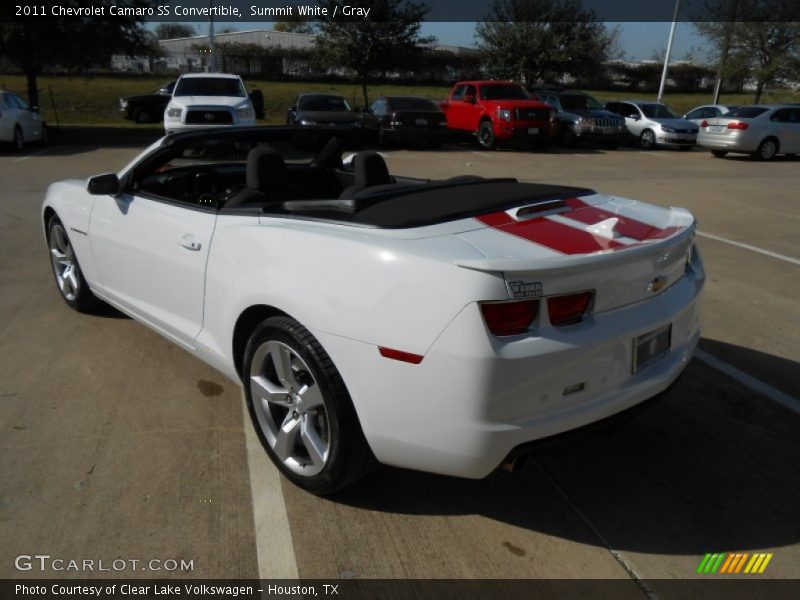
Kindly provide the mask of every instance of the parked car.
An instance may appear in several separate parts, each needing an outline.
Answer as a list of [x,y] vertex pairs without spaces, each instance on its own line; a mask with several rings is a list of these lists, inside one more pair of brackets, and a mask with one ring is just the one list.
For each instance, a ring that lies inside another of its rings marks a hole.
[[538,90],[533,93],[534,97],[556,109],[557,113],[555,118],[558,128],[558,136],[563,146],[571,146],[583,141],[598,143],[610,148],[614,148],[624,141],[627,133],[624,119],[616,114],[604,109],[603,105],[591,96],[579,91],[545,90]]
[[164,113],[164,125],[166,133],[190,129],[236,125],[255,125],[255,111],[252,103],[248,96],[244,83],[238,75],[218,73],[183,74],[177,81],[171,97]]
[[691,122],[679,117],[665,105],[660,103],[638,100],[608,102],[605,107],[612,112],[624,117],[630,140],[635,140],[642,149],[652,149],[658,146],[668,146],[686,148],[690,148],[695,145],[698,130],[698,126]]
[[303,127],[251,127],[182,132],[156,142],[119,172],[50,185],[41,213],[55,285],[68,306],[87,311],[100,299],[142,322],[243,385],[252,420],[269,457],[290,480],[317,494],[330,493],[362,477],[374,462],[463,477],[482,478],[523,451],[528,442],[586,425],[630,408],[665,391],[688,365],[700,334],[698,300],[704,281],[702,262],[694,246],[695,220],[689,211],[618,198],[582,188],[472,177],[430,181],[392,175],[379,152],[365,151],[343,161],[339,130]]
[[0,142],[12,142],[18,151],[23,150],[26,143],[32,141],[39,141],[46,144],[48,135],[46,122],[40,114],[37,107],[29,107],[26,101],[16,94],[6,91],[0,90]]
[[323,93],[304,93],[299,95],[288,109],[286,119],[287,125],[314,126],[325,126],[337,128],[349,128],[360,129],[363,124],[363,116],[354,110],[350,104],[343,96]]
[[450,137],[445,114],[434,101],[425,98],[406,96],[388,96],[376,100],[371,107],[365,110],[364,126],[381,145],[388,143],[423,143],[436,148]]
[[556,111],[533,97],[520,83],[509,81],[470,81],[457,83],[452,89],[449,99],[442,104],[449,128],[459,132],[465,132],[477,137],[479,144],[485,149],[494,149],[498,143],[520,142],[546,149],[551,143],[554,131],[553,119]]
[[713,105],[705,105],[697,107],[684,114],[682,118],[690,121],[699,126],[704,120],[720,117],[725,115],[738,106],[735,105],[711,104]]
[[800,152],[800,106],[792,104],[758,105],[740,107],[721,117],[709,119],[701,124],[698,142],[701,147],[711,150],[713,155],[722,158],[729,152],[745,153],[762,160],[770,160],[779,154],[793,155]]
[[157,123],[161,121],[166,107],[169,102],[176,83],[176,81],[171,81],[161,88],[152,94],[129,96],[120,98],[119,103],[119,108],[125,119],[132,120],[136,123],[140,124],[149,123]]

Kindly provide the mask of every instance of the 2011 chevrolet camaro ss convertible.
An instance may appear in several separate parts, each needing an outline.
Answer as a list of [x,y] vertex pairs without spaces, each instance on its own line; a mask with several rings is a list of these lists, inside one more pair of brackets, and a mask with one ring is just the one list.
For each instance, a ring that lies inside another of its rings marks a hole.
[[391,176],[381,155],[370,151],[348,154],[345,141],[329,131],[262,127],[176,133],[155,143],[119,172],[50,186],[41,213],[57,287],[69,306],[87,312],[101,300],[141,321],[243,385],[252,420],[270,458],[290,480],[317,494],[331,493],[357,480],[376,463],[477,479],[488,475],[524,444],[601,420],[663,392],[684,371],[699,338],[698,299],[706,276],[694,245],[695,219],[685,209],[660,207],[579,188],[468,176],[438,181]]

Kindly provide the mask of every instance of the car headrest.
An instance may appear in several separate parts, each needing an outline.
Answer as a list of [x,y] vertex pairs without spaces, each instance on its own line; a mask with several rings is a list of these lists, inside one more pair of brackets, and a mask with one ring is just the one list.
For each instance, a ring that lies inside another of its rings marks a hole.
[[374,151],[363,151],[356,155],[353,160],[354,170],[354,185],[360,187],[365,187],[388,184],[393,182],[383,157],[378,153]]
[[314,161],[315,166],[323,168],[341,169],[343,166],[342,158],[343,144],[340,139],[336,137],[332,137],[325,145],[317,156]]
[[249,151],[247,158],[246,187],[252,190],[263,192],[284,186],[287,180],[286,166],[283,158],[275,149],[268,147],[258,147]]

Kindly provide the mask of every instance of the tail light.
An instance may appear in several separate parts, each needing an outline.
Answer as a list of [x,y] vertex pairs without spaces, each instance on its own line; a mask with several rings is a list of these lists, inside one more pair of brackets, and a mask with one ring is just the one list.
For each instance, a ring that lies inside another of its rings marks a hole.
[[749,125],[748,123],[744,122],[735,121],[728,124],[727,127],[729,129],[740,130],[744,130],[748,129]]
[[704,128],[708,127],[709,124],[707,120],[703,120],[700,126],[702,128]]
[[507,336],[523,334],[528,331],[538,312],[539,300],[523,300],[508,302],[489,302],[481,303],[480,307],[487,326],[494,336]]
[[590,306],[593,294],[590,290],[586,292],[552,297],[547,298],[549,318],[551,324],[555,326],[564,326],[579,323],[584,317]]

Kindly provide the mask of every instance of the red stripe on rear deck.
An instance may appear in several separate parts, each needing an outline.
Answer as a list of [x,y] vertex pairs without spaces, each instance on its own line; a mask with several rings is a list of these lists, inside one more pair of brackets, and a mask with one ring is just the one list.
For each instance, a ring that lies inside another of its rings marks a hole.
[[590,233],[546,218],[538,218],[518,222],[502,212],[475,217],[486,225],[503,232],[549,248],[561,253],[571,255],[618,249],[625,247],[618,242],[604,238],[597,237]]
[[565,199],[565,203],[573,209],[571,212],[563,214],[564,217],[590,225],[596,224],[610,218],[616,218],[619,220],[614,230],[620,235],[640,241],[668,238],[684,228],[674,226],[661,228],[618,214],[590,205],[577,198]]

